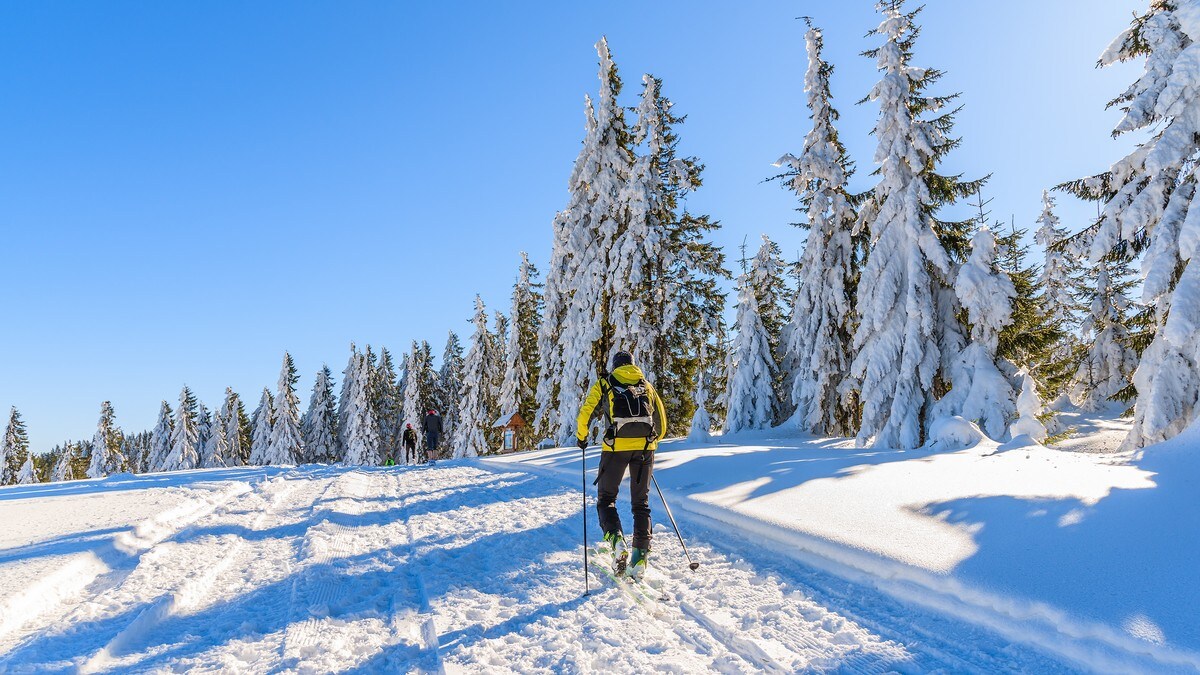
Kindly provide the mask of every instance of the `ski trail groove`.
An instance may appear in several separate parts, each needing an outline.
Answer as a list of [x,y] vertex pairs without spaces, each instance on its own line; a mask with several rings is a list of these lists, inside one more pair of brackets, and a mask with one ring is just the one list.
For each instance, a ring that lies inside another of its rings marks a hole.
[[209,494],[186,500],[166,511],[143,521],[129,531],[118,534],[106,549],[75,560],[31,585],[27,590],[0,603],[0,649],[5,646],[6,639],[36,620],[43,627],[28,634],[8,646],[7,651],[11,654],[63,622],[72,612],[71,608],[120,586],[140,565],[143,554],[159,544],[188,533],[196,522],[218,511],[231,501],[251,491],[253,485],[262,480],[239,482],[218,491],[209,490]]
[[414,591],[418,600],[418,610],[421,617],[421,632],[425,645],[425,650],[429,655],[434,664],[433,672],[445,675],[445,669],[440,650],[440,641],[428,593],[422,573],[414,561],[416,550],[416,542],[410,516],[410,494],[400,494],[400,480],[397,476],[394,486],[395,492],[401,503],[402,520],[407,536],[407,562],[405,566],[410,586]]

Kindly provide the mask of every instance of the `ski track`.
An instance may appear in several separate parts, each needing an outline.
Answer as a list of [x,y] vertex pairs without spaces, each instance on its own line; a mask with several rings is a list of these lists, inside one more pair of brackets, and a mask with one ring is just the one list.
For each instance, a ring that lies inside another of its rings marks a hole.
[[626,672],[905,672],[1069,672],[1063,664],[941,615],[914,609],[870,587],[844,580],[777,554],[747,545],[690,515],[684,525],[700,570],[691,572],[669,526],[657,524],[649,583],[665,600],[643,607],[605,576],[592,573],[592,594],[583,595],[581,527],[581,507],[578,487],[532,469],[453,461],[436,466],[358,469],[304,466],[269,478],[233,483],[200,503],[163,512],[123,542],[133,552],[125,565],[22,616],[14,648],[0,656],[0,672],[543,673]]

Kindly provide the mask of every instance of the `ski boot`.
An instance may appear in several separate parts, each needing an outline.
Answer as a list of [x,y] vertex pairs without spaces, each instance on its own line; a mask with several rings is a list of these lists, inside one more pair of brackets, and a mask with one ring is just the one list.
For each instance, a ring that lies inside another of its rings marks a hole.
[[625,574],[629,555],[622,532],[611,532],[604,535],[604,540],[609,547],[609,551],[612,556],[612,567],[617,577]]
[[635,581],[640,580],[644,577],[647,567],[647,562],[649,549],[632,548],[632,555],[628,569],[628,577]]

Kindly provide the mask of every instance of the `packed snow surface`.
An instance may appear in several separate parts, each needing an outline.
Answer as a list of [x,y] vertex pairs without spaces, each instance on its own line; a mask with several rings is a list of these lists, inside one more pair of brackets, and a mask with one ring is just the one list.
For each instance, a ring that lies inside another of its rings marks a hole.
[[[667,444],[658,456],[658,476],[700,569],[693,573],[658,503],[651,581],[667,599],[656,607],[640,605],[608,579],[592,574],[590,595],[584,596],[579,451],[553,450],[416,467],[365,469],[319,466],[201,470],[0,489],[0,509],[8,526],[0,536],[0,672],[746,672],[1063,672],[1113,670],[1189,672],[1198,668],[1194,565],[1200,546],[1185,527],[1195,512],[1196,461],[1170,448],[1139,463],[1108,456],[982,443],[955,452],[857,450],[850,443],[758,432],[695,447]],[[599,538],[589,504],[589,536]]]

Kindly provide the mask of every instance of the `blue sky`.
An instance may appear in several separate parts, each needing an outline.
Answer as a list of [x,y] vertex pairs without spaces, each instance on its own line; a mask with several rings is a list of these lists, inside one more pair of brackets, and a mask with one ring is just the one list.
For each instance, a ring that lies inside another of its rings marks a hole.
[[[745,238],[768,233],[793,257],[802,244],[792,197],[767,179],[777,156],[799,148],[808,123],[801,86],[805,62],[802,14],[824,27],[844,139],[858,162],[857,189],[870,185],[874,106],[856,105],[877,79],[873,63],[858,54],[878,42],[863,35],[879,22],[868,0],[850,2],[358,3],[276,2],[235,3],[71,2],[5,3],[0,9],[0,291],[6,311],[0,338],[0,407],[19,406],[36,450],[92,435],[101,400],[112,399],[121,425],[132,431],[151,427],[161,399],[175,402],[185,382],[212,406],[230,385],[251,402],[276,381],[283,350],[291,350],[302,375],[303,400],[322,362],[341,372],[351,340],[405,350],[413,339],[428,339],[439,354],[449,328],[467,336],[474,293],[505,312],[521,249],[543,266],[549,254],[551,217],[565,204],[567,176],[583,133],[582,95],[597,89],[594,41],[607,34],[632,106],[644,72],[655,73],[688,121],[681,129],[683,150],[707,163],[706,184],[687,204],[723,222],[717,241],[731,251]],[[1002,4],[929,0],[915,64],[947,70],[939,92],[963,91],[959,133],[966,141],[945,167],[969,177],[994,174],[987,191],[996,216],[1032,225],[1043,187],[1105,169],[1133,141],[1108,139],[1118,116],[1103,105],[1131,82],[1141,66],[1096,71],[1094,59],[1145,2],[1122,0],[1016,0]],[[1063,219],[1074,228],[1095,209],[1063,200]]]

